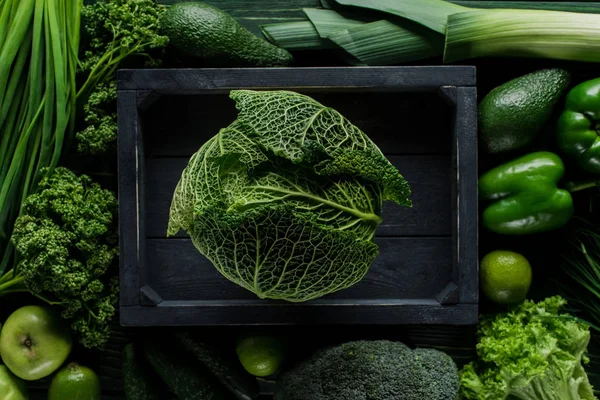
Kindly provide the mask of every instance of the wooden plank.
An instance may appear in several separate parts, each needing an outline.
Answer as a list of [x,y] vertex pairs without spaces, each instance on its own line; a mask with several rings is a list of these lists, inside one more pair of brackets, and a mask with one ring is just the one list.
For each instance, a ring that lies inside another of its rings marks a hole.
[[457,174],[458,189],[456,201],[456,206],[458,211],[457,228],[458,242],[454,248],[456,252],[455,257],[455,262],[458,268],[459,302],[463,303],[478,304],[478,264],[479,260],[478,249],[478,187],[477,126],[477,101],[475,88],[457,88],[457,113],[460,117],[456,121],[454,134],[457,138]]
[[[140,196],[139,189],[140,173],[139,142],[141,135],[137,110],[137,93],[133,91],[119,91],[118,96],[118,150],[119,154],[118,161],[119,174],[118,179],[119,205],[120,222],[119,226],[120,242],[120,248],[139,248],[140,221],[138,208]],[[138,268],[139,260],[139,251],[120,252],[120,299],[121,305],[129,305],[138,304],[139,278]]]
[[[185,305],[177,302],[164,302],[156,307],[127,306],[122,308],[122,324],[136,326],[200,326],[202,321],[211,321],[210,325],[253,324],[269,325],[290,324],[346,324],[352,326],[364,324],[369,320],[369,325],[380,325],[413,323],[418,324],[440,324],[473,325],[478,319],[477,305],[462,305],[442,306],[435,302],[421,304],[405,301],[398,304],[391,303],[369,306],[363,305],[349,305],[325,309],[321,309],[317,312],[310,306],[299,304],[292,307],[238,306],[219,306],[215,307],[189,304]],[[239,316],[235,323],[231,319],[231,312]]]
[[[380,255],[376,258],[369,271],[362,281],[349,288],[308,303],[314,305],[328,305],[340,300],[351,300],[356,304],[366,304],[372,301],[394,302],[398,299],[433,299],[447,284],[451,278],[451,237],[441,238],[382,238],[375,240],[380,249]],[[225,306],[230,302],[242,301],[253,307],[260,308],[287,303],[278,301],[260,300],[252,293],[229,281],[214,268],[211,262],[198,252],[189,239],[147,239],[147,247],[149,264],[144,267],[148,270],[150,286],[166,301],[177,300],[184,302],[203,301]],[[238,315],[232,315],[231,319],[237,319]]]
[[235,88],[254,89],[285,89],[292,90],[299,89],[315,91],[324,89],[329,92],[340,91],[392,91],[436,90],[441,86],[475,86],[475,68],[468,66],[398,66],[396,67],[367,67],[347,68],[325,67],[308,67],[288,68],[284,67],[268,68],[220,68],[192,69],[123,69],[118,71],[118,90],[154,90],[164,94],[188,94],[220,91],[225,92]]
[[[399,170],[411,185],[412,192],[413,208],[402,207],[390,202],[385,202],[382,212],[384,219],[377,232],[377,236],[450,236],[452,232],[450,184],[450,159],[449,155],[389,156],[390,160]],[[147,183],[147,192],[146,233],[148,237],[165,237],[167,227],[169,211],[174,190],[187,163],[189,158],[159,158],[157,159],[148,159],[146,175]],[[187,236],[183,231],[178,236]]]
[[[326,106],[334,108],[362,130],[388,155],[409,154],[450,154],[452,139],[452,121],[453,109],[444,104],[438,96],[426,93],[311,93],[312,97]],[[234,103],[226,93],[221,95],[171,96],[162,96],[144,115],[144,136],[147,157],[169,157],[190,156],[198,150],[204,142],[235,120],[237,113]]]

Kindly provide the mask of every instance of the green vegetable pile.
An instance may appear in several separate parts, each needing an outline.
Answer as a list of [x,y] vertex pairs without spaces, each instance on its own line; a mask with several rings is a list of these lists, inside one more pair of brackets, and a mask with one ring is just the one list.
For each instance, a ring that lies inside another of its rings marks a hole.
[[321,349],[282,375],[278,378],[274,396],[274,400],[335,400],[358,399],[381,400],[395,399],[412,400],[441,400],[456,399],[458,391],[458,375],[456,365],[450,356],[436,349],[412,349],[402,343],[383,340],[355,341]]
[[119,254],[117,228],[117,200],[113,193],[101,187],[85,175],[78,176],[64,167],[58,167],[40,182],[38,192],[29,196],[23,204],[23,212],[16,222],[12,239],[17,251],[19,262],[15,268],[5,273],[0,279],[0,295],[18,292],[29,292],[50,304],[62,308],[61,316],[71,322],[71,329],[82,344],[88,348],[102,347],[110,337],[109,323],[115,312],[118,300],[117,258]]
[[596,399],[583,366],[588,362],[587,347],[590,340],[589,328],[570,315],[563,312],[567,302],[559,296],[553,296],[537,303],[528,299],[510,311],[482,318],[479,325],[477,350],[479,359],[463,368],[460,375],[461,393],[464,399],[481,400],[485,399],[494,400],[514,399],[527,400],[589,400]]
[[206,142],[191,158],[181,177],[173,196],[167,235],[173,235],[182,229],[189,233],[196,248],[209,259],[223,276],[263,298],[282,299],[294,302],[307,301],[348,287],[362,280],[378,252],[378,247],[373,241],[376,229],[382,221],[381,211],[383,201],[388,200],[411,207],[409,184],[368,137],[339,113],[307,96],[287,91],[263,91],[233,90],[230,97],[235,100],[238,111],[237,120]]
[[[91,40],[82,46],[80,60],[80,73],[87,75],[86,83],[78,90],[78,99],[83,103],[85,127],[76,134],[79,153],[96,155],[115,152],[116,148],[117,130],[117,114],[116,70],[126,62],[131,63],[133,59],[142,59],[141,66],[152,67],[160,65],[160,56],[169,39],[159,33],[159,20],[164,10],[156,4],[156,0],[112,0],[110,1],[98,1],[84,7],[82,13],[85,31]],[[138,66],[140,62],[129,65]]]

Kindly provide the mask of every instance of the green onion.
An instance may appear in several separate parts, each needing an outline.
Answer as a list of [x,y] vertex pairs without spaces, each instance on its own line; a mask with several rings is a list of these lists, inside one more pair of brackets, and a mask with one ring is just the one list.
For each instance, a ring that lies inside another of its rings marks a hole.
[[530,57],[589,62],[600,62],[600,15],[540,10],[480,10],[449,15],[444,55],[444,62],[448,63],[471,58],[496,56],[511,57]]
[[334,42],[359,60],[368,65],[387,65],[423,59],[443,55],[444,41],[443,36],[431,31],[427,32],[427,29],[423,29],[419,32],[404,28],[386,20],[383,20],[362,25],[340,32],[329,37]]
[[447,20],[449,15],[470,10],[469,8],[441,0],[336,0],[337,3],[348,6],[360,7],[375,10],[405,18],[423,25],[441,34],[445,34]]
[[291,22],[270,24],[261,25],[261,29],[264,36],[272,43],[282,48],[289,50],[314,50],[325,49],[333,47],[331,43],[321,38],[312,23],[308,21]]

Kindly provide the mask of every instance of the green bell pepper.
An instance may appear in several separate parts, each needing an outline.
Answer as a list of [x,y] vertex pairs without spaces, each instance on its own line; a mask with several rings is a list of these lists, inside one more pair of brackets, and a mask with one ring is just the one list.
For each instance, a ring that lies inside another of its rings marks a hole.
[[558,183],[565,174],[564,164],[559,156],[550,152],[534,152],[509,161],[486,172],[479,179],[479,199],[491,202],[483,212],[482,223],[488,229],[499,234],[514,235],[523,235],[549,231],[565,225],[571,218],[574,212],[573,202],[570,192],[559,188]]
[[0,398],[3,400],[29,400],[29,395],[28,390],[24,381],[13,374],[10,371],[6,366],[0,364],[0,394],[1,394]]
[[559,118],[557,125],[557,143],[562,152],[572,157],[582,169],[590,173],[600,175],[600,77],[578,84],[568,92],[565,102],[565,108]]

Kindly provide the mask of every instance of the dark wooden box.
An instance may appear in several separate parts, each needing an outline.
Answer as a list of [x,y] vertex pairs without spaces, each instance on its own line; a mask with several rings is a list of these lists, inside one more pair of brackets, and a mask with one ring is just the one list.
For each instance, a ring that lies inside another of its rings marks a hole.
[[[364,67],[318,68],[122,70],[118,73],[119,175],[121,254],[121,325],[128,326],[299,324],[444,324],[467,325],[476,324],[478,308],[477,157],[475,68],[458,66]],[[413,209],[386,204],[383,211],[384,220],[377,233],[380,254],[363,280],[351,288],[305,303],[263,300],[221,276],[184,235],[166,239],[166,230],[170,204],[174,189],[189,158],[208,139],[235,119],[236,110],[228,91],[239,88],[262,90],[286,89],[305,93],[340,112],[371,137],[412,185]]]

